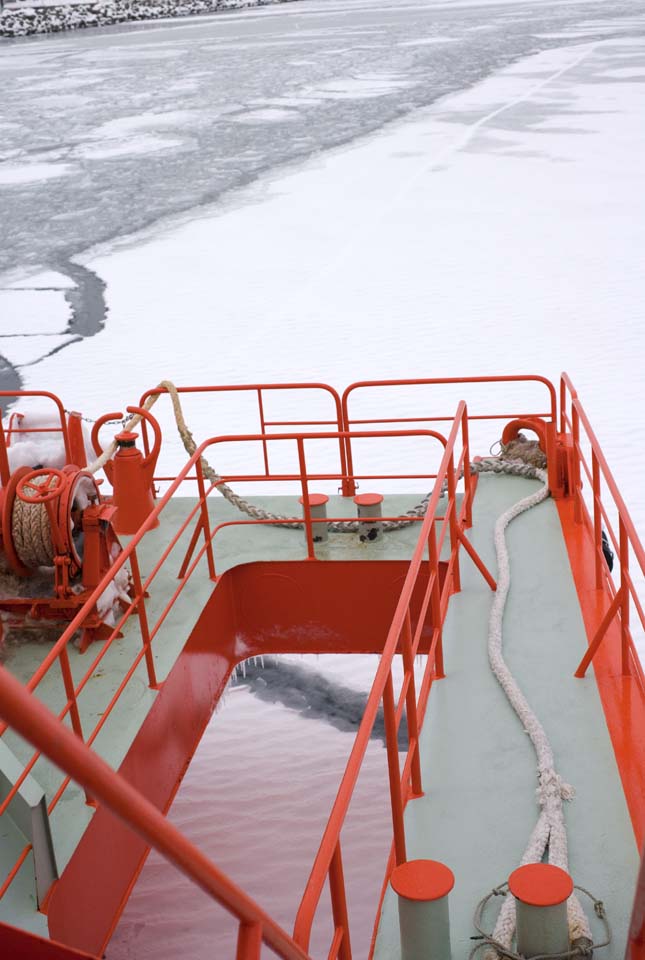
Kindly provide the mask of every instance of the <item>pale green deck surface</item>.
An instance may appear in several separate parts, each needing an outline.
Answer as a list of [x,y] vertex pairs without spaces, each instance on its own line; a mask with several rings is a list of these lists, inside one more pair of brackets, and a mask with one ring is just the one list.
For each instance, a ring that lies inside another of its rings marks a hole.
[[[222,530],[213,542],[218,575],[235,565],[256,560],[301,559],[307,555],[303,532],[262,526],[236,526]],[[158,681],[165,679],[189,635],[215,585],[209,579],[205,558],[201,560],[152,644]],[[115,768],[122,762],[157,694],[149,686],[144,662],[137,669],[94,744],[96,751]],[[142,645],[136,615],[125,625],[123,638],[114,642],[78,700],[83,729],[91,733]],[[50,818],[57,863],[60,873],[68,862],[95,810],[86,804],[83,791],[71,783]],[[334,536],[329,543],[316,546],[320,559],[392,559],[409,557],[417,540],[418,523],[375,544],[361,544],[356,535]],[[30,855],[0,903],[0,920],[47,935],[46,917],[36,910],[33,863]],[[194,498],[176,498],[164,509],[161,525],[146,536],[138,552],[142,578],[147,576],[195,503]],[[179,584],[176,578],[193,528],[192,524],[151,586],[147,607],[149,625],[153,626]],[[28,681],[53,645],[51,641],[21,641],[9,647],[9,657],[5,664],[23,683]],[[0,818],[0,886],[27,842],[7,815]],[[36,690],[38,695],[51,709],[59,713],[66,701],[59,667],[54,665]],[[31,773],[50,801],[63,781],[62,773],[46,760],[39,760]],[[253,502],[277,513],[299,517],[302,509],[296,497],[256,497]],[[72,643],[68,648],[73,677],[78,684],[101,647],[95,643],[82,656]],[[208,503],[212,522],[244,518],[240,513],[215,494]],[[18,759],[25,764],[34,750],[10,730],[2,737]],[[419,496],[387,496],[384,507],[396,516],[418,502]],[[328,516],[355,516],[354,504],[337,496],[330,500]],[[201,538],[197,550],[204,544]]]
[[[454,959],[468,957],[471,914],[477,900],[515,866],[536,818],[534,758],[527,739],[490,674],[486,657],[486,630],[491,594],[462,552],[463,592],[452,598],[445,633],[447,679],[434,685],[421,740],[426,796],[407,805],[408,857],[427,856],[446,861],[456,873],[457,883],[451,897]],[[571,677],[586,640],[555,506],[549,501],[516,522],[509,532],[513,583],[505,625],[507,657],[551,735],[560,773],[577,787],[579,797],[568,807],[573,877],[605,900],[618,942],[599,956],[618,960],[622,955],[638,857],[594,679],[576,681]],[[215,557],[218,574],[236,564],[258,560],[304,558],[304,533],[255,526],[229,528],[217,536]],[[213,588],[203,561],[152,645],[159,679],[168,673]],[[156,695],[148,687],[144,667],[140,667],[95,746],[114,767],[121,763]],[[141,644],[136,621],[130,620],[123,639],[113,645],[80,705],[84,727],[91,730]],[[480,477],[472,539],[493,571],[492,525],[495,517],[532,488],[526,480]],[[316,548],[320,559],[389,559],[410,557],[418,532],[418,524],[371,544],[361,544],[355,535],[335,536]],[[59,868],[67,863],[93,811],[73,786],[51,817]],[[0,904],[0,919],[46,934],[46,918],[35,910],[31,858]],[[148,535],[139,553],[143,576],[147,574],[194,501],[181,498],[168,505],[163,525]],[[153,624],[177,585],[176,575],[187,541],[185,536],[166,571],[150,586],[149,620]],[[387,895],[375,955],[378,960],[399,960],[397,904]],[[26,680],[50,644],[29,644],[16,647],[8,664],[15,674]],[[0,822],[0,877],[4,875],[25,842],[5,816]],[[55,667],[38,692],[53,708],[62,705],[60,676]],[[50,799],[62,778],[47,762],[39,762],[34,773]],[[282,513],[300,512],[295,498],[257,498],[257,503]],[[83,656],[70,647],[73,675],[79,679],[97,652],[93,647]],[[419,497],[387,497],[384,512],[393,515],[409,508]],[[232,519],[241,516],[222,500],[212,500],[211,518]],[[353,515],[353,503],[333,497],[328,515]],[[5,741],[24,759],[31,751],[9,733]]]
[[[488,668],[486,648],[491,593],[462,552],[462,594],[452,597],[446,624],[444,644],[447,678],[434,684],[420,741],[425,797],[409,802],[406,811],[407,857],[443,860],[455,872],[456,882],[450,897],[453,960],[466,960],[473,945],[472,913],[477,902],[516,867],[537,817],[535,763],[531,744]],[[544,725],[553,746],[558,772],[577,789],[576,800],[565,806],[570,848],[570,867],[574,880],[604,900],[615,935],[611,946],[594,954],[603,960],[620,960],[623,956],[639,858],[593,673],[581,681],[572,676],[587,642],[555,504],[549,500],[516,520],[508,530],[512,583],[504,624],[505,658]],[[468,535],[491,570],[496,571],[491,529],[495,518],[536,484],[514,478],[480,478],[475,505],[475,524]],[[375,951],[375,960],[397,960],[400,956],[397,903],[390,888],[385,900]],[[594,917],[592,927],[595,939],[601,940],[602,930]]]

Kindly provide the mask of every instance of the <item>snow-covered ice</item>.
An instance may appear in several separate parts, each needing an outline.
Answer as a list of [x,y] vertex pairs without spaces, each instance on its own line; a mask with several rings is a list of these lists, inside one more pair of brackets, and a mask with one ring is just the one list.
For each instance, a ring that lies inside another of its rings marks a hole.
[[[4,337],[14,334],[24,336],[64,333],[70,320],[69,304],[64,300],[64,293],[60,290],[42,288],[41,281],[31,285],[26,289],[8,289],[0,290],[0,336]],[[53,282],[47,286],[54,286]]]

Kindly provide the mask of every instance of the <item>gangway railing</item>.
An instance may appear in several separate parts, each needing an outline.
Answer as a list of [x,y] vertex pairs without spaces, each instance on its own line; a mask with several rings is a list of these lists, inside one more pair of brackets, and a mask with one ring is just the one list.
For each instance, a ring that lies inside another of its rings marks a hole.
[[[236,443],[289,443],[297,448],[299,470],[292,474],[273,474],[251,478],[265,483],[290,481],[297,483],[302,494],[304,516],[280,522],[306,525],[306,557],[315,560],[314,527],[320,521],[312,518],[309,506],[309,486],[311,482],[326,480],[337,484],[349,479],[343,468],[342,452],[346,438],[344,431],[328,433],[252,435],[214,438],[203,443],[178,474],[143,525],[115,561],[109,571],[46,655],[26,685],[29,692],[36,692],[45,678],[59,668],[62,704],[58,714],[59,724],[69,721],[78,740],[92,747],[106,725],[136,672],[144,669],[150,689],[159,688],[153,645],[168,616],[204,557],[209,577],[214,582],[218,579],[213,550],[213,540],[223,528],[244,525],[273,524],[271,520],[239,519],[223,521],[212,528],[208,512],[208,497],[218,490],[216,484],[206,485],[201,458],[218,445]],[[78,679],[73,676],[68,647],[94,609],[96,603],[126,563],[130,567],[132,578],[132,596],[113,628]],[[142,644],[127,667],[119,684],[91,729],[83,722],[81,697],[91,689],[91,680],[101,668],[131,614],[136,614]],[[137,549],[146,533],[156,526],[158,519],[193,470],[197,479],[198,498],[147,576],[142,578]],[[154,623],[150,620],[150,609],[146,599],[157,577],[191,524],[195,524],[193,536],[175,588]],[[307,442],[336,440],[339,460],[339,469],[324,474],[308,472],[305,446]],[[365,439],[422,437],[447,450],[445,437],[433,430],[358,431],[355,436]],[[468,461],[468,450],[465,442],[457,468],[440,476],[448,476],[449,506],[456,503],[455,489],[458,477],[463,471],[465,488],[464,509],[468,511],[472,498],[472,477],[463,468]],[[22,772],[0,804],[0,817],[7,809],[41,757],[40,751],[36,751],[25,764]],[[5,895],[32,850],[31,844],[27,844],[0,884],[0,899]],[[46,806],[48,813],[52,814],[70,786],[71,778],[67,773]],[[458,536],[456,510],[451,508],[448,522],[453,538]],[[457,413],[462,430],[467,431],[466,410],[463,404]],[[438,474],[429,468],[423,476],[437,481]],[[327,523],[348,521],[347,516],[327,519]],[[7,731],[7,721],[0,723],[0,737]],[[88,791],[85,801],[94,804],[93,794]],[[224,482],[235,480],[235,474],[222,477]],[[458,567],[454,565],[453,578],[458,582]],[[193,557],[200,536],[204,542]],[[411,520],[421,525],[422,517]],[[397,475],[406,479],[405,470]],[[403,519],[396,516],[384,519]]]

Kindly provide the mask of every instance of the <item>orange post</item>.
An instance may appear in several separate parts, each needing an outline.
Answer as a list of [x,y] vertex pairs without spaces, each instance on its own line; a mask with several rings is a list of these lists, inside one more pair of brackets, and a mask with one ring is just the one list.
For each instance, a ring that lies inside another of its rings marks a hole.
[[136,550],[133,550],[130,559],[132,576],[134,585],[136,606],[140,627],[148,676],[149,685],[150,689],[159,689],[160,685],[157,681],[151,645],[150,633],[145,604],[145,593],[143,589]]
[[419,744],[419,732],[414,671],[414,660],[412,654],[412,635],[410,611],[408,607],[404,622],[401,643],[404,668],[404,676],[409,678],[406,696],[406,714],[408,733],[409,750],[412,750],[411,776],[412,792],[415,797],[423,796]]
[[80,468],[87,467],[87,461],[85,443],[83,432],[81,414],[75,411],[71,411],[68,416],[67,426],[68,430],[71,463]]
[[630,595],[628,577],[629,579],[629,543],[625,525],[622,516],[619,521],[619,540],[621,585],[619,593],[621,597],[620,608],[621,632],[621,671],[624,677],[631,673],[630,666],[630,644],[631,640],[630,629]]
[[603,585],[603,565],[602,542],[602,522],[600,488],[600,474],[598,460],[594,450],[592,452],[592,479],[593,501],[593,531],[594,541],[595,579],[596,589],[602,589]]
[[[335,950],[338,960],[352,960],[349,927],[349,922],[341,851],[340,838],[336,844],[330,865],[329,878],[333,920],[335,928],[334,941],[338,937],[337,945]],[[341,935],[337,936],[340,930]]]
[[430,566],[430,575],[434,577],[431,600],[431,611],[433,628],[437,633],[437,640],[435,650],[435,675],[437,679],[445,678],[442,643],[441,600],[439,578],[439,560],[434,523],[432,524],[428,534],[428,543]]
[[[201,458],[196,461],[196,473],[197,477],[199,501],[201,514],[200,520],[195,531],[197,534],[197,528],[201,525],[204,534],[206,549],[209,576],[212,581],[217,581],[211,535],[210,537],[210,526],[206,499],[207,495],[205,489]],[[188,564],[188,553],[184,564]]]
[[401,789],[401,779],[398,750],[398,745],[392,677],[390,669],[388,673],[383,693],[383,704],[390,791],[395,853],[397,866],[407,860]]

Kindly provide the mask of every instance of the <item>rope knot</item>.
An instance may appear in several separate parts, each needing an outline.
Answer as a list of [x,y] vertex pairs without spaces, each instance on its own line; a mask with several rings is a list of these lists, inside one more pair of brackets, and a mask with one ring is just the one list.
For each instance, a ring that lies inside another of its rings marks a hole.
[[539,785],[536,791],[537,798],[540,806],[543,807],[550,801],[561,799],[567,801],[571,801],[575,795],[575,791],[572,785],[565,782],[553,768],[548,768],[538,772]]

